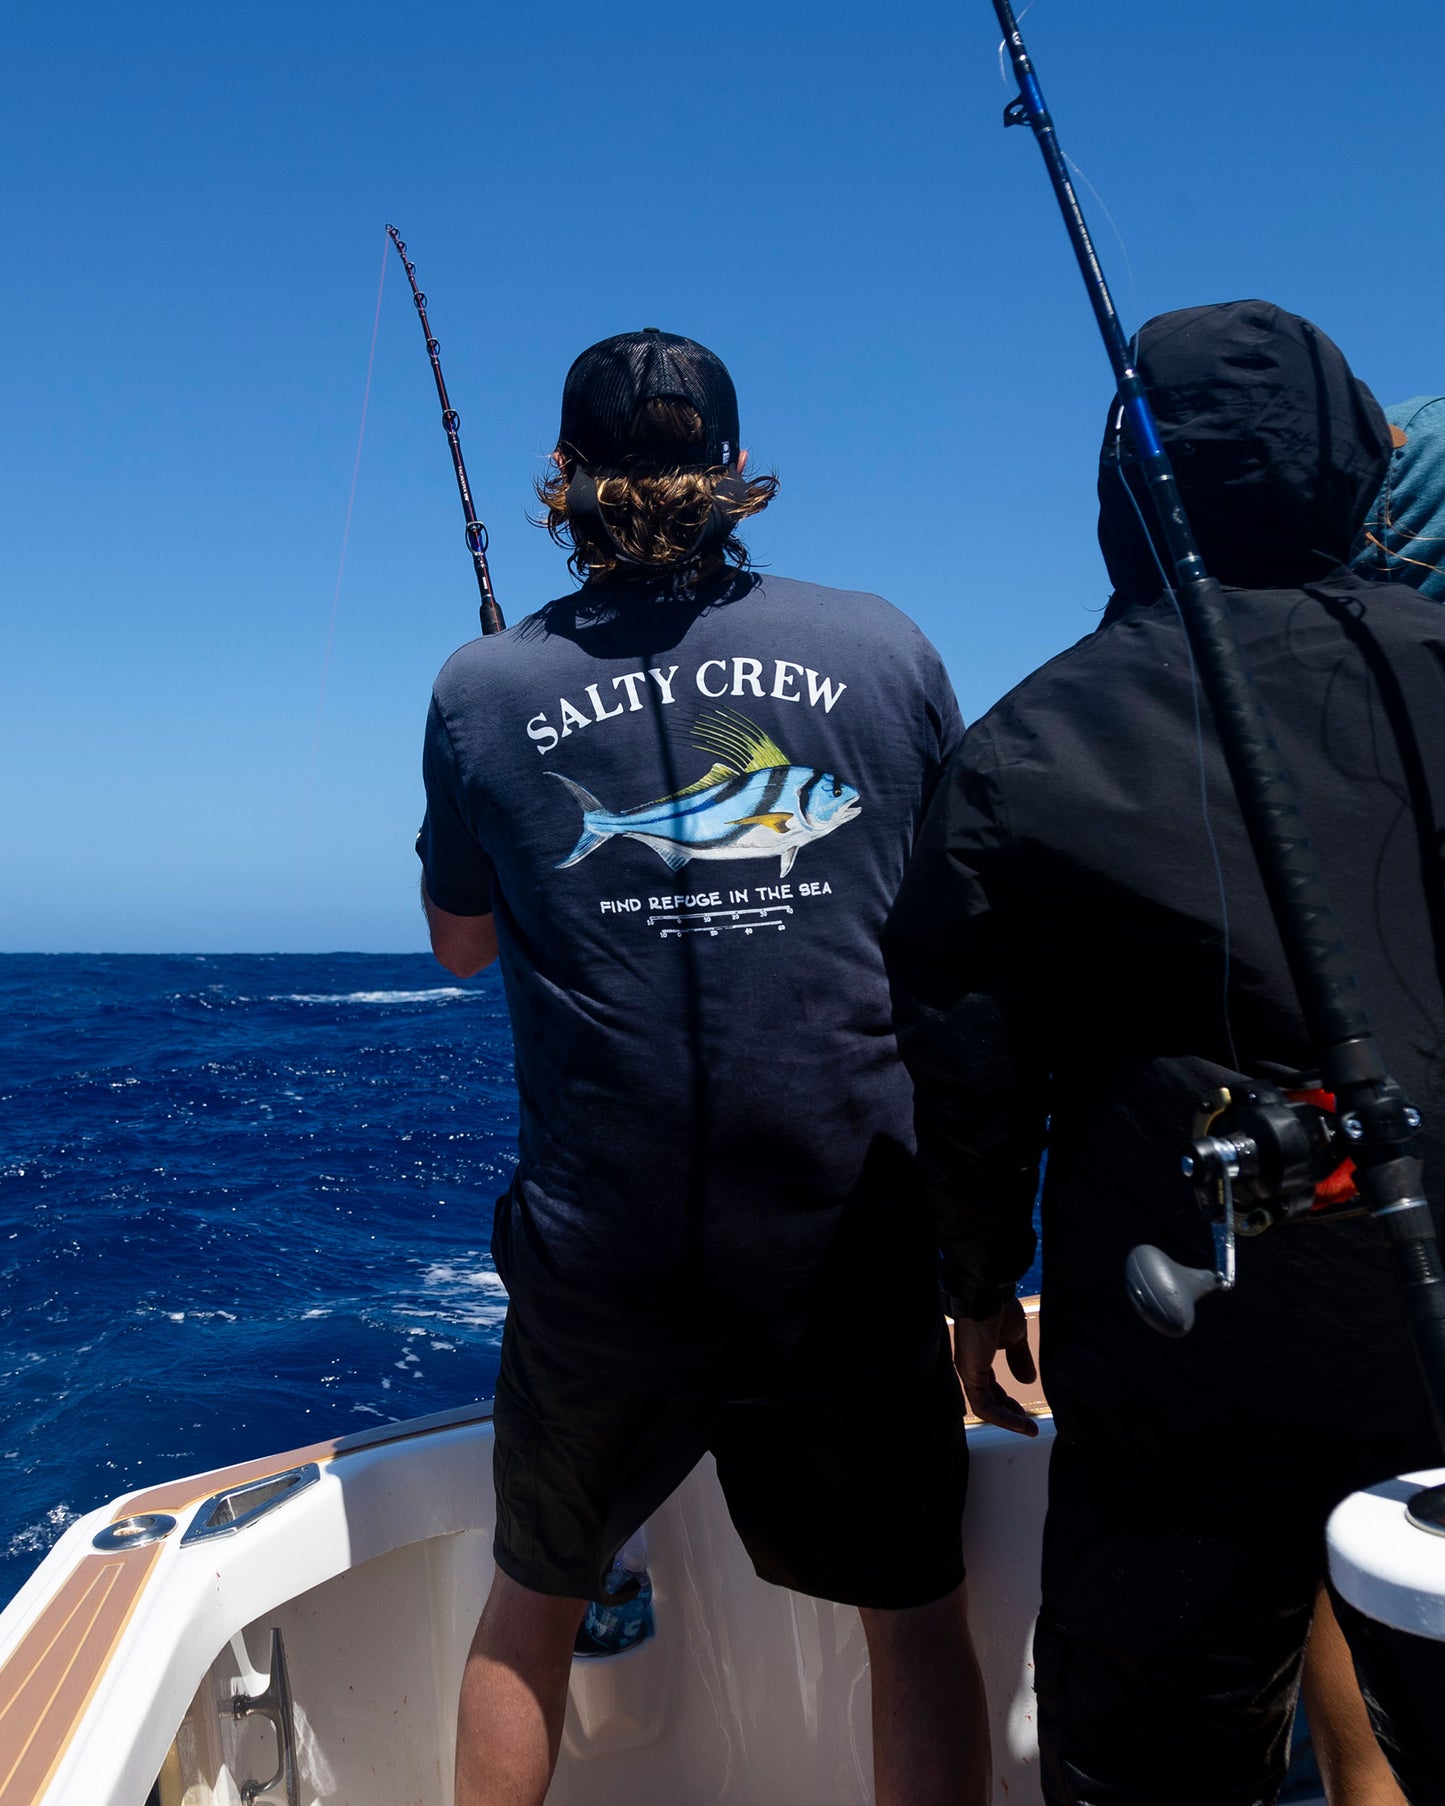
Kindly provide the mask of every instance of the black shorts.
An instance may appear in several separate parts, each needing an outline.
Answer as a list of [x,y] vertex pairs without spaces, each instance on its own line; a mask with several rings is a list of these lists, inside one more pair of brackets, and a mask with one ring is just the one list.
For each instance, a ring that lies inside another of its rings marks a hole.
[[513,1580],[543,1594],[596,1599],[616,1552],[711,1450],[731,1517],[760,1578],[815,1597],[866,1608],[898,1609],[932,1603],[962,1582],[961,1520],[968,1474],[962,1399],[940,1317],[939,1359],[911,1387],[760,1402],[719,1402],[619,1391],[560,1366],[511,1313],[505,1328],[495,1406],[496,1564]]

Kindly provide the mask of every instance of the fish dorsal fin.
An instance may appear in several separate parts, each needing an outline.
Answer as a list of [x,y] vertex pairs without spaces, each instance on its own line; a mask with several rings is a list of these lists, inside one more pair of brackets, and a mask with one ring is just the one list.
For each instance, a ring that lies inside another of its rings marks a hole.
[[670,801],[693,795],[717,784],[728,781],[738,775],[738,769],[733,765],[718,761],[697,781],[661,801]]
[[735,766],[718,761],[702,777],[684,788],[627,811],[629,816],[638,816],[698,794],[710,788],[736,779],[739,774]]
[[720,760],[734,773],[741,774],[788,766],[791,762],[766,732],[738,711],[724,708],[701,715],[694,724],[692,738],[698,748]]

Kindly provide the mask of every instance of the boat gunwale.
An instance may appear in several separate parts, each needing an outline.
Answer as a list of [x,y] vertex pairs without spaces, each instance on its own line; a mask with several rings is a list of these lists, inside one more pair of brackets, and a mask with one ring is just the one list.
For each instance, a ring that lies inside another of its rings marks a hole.
[[[136,1612],[168,1537],[133,1549],[82,1554],[45,1599],[0,1666],[0,1737],[11,1714],[38,1706],[35,1719],[8,1768],[0,1769],[0,1806],[38,1806],[65,1757]],[[493,1416],[493,1401],[485,1400],[192,1475],[122,1496],[109,1506],[111,1524],[151,1511],[177,1512],[193,1507],[230,1488],[272,1476],[310,1461],[327,1467],[355,1453],[488,1422]],[[88,1609],[90,1615],[78,1637],[67,1634]]]
[[[39,1806],[74,1740],[153,1575],[161,1553],[176,1532],[161,1541],[116,1552],[83,1554],[37,1607],[29,1624],[0,1664],[0,1732],[9,1714],[41,1695],[43,1702],[37,1721],[8,1771],[0,1771],[0,1806]],[[147,1487],[123,1496],[80,1521],[93,1523],[108,1510],[111,1524],[148,1512],[182,1513],[229,1489],[265,1479],[312,1461],[325,1469],[358,1453],[491,1421],[495,1402],[487,1399],[419,1417],[402,1420]],[[1032,1418],[1051,1414],[1038,1383],[1026,1387],[1009,1375],[1000,1356],[998,1376]],[[1032,1297],[1023,1300],[1031,1347],[1037,1361],[1039,1300]],[[94,1601],[90,1619],[77,1641],[65,1635],[89,1601]],[[972,1429],[987,1429],[971,1412],[965,1419]]]

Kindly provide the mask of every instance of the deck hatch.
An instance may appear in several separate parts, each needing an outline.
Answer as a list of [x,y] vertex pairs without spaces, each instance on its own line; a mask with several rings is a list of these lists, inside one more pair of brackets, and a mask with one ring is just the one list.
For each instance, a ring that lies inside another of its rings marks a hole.
[[319,1464],[311,1462],[218,1492],[201,1504],[181,1540],[183,1546],[240,1531],[319,1479]]

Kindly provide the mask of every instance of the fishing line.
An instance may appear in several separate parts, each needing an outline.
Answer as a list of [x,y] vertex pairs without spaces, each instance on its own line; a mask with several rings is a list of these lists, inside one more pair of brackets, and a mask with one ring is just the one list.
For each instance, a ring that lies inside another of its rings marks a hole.
[[1125,265],[1130,288],[1133,315],[1137,318],[1140,312],[1136,279],[1131,259],[1123,236],[1099,191],[1074,159],[1066,153],[1061,153],[1070,171],[1086,186],[1104,215],[1118,246]]
[[307,794],[307,811],[314,785],[319,747],[319,739],[326,695],[338,608],[348,547],[369,405],[387,263],[388,239],[384,236],[382,257],[359,426],[337,571],[333,590],[314,731]]
[[[998,56],[1001,80],[1006,87],[1013,85],[1011,81],[1009,65],[1006,61],[1007,51],[1007,40],[1001,38],[998,49]],[[1028,0],[1022,12],[1017,15],[1019,23],[1031,11],[1035,0]]]
[[[1065,162],[1070,170],[1089,191],[1103,213],[1113,234],[1126,266],[1135,316],[1139,314],[1137,284],[1131,259],[1122,235],[1110,211],[1098,190],[1078,164],[1060,147]],[[998,58],[1001,81],[1007,89],[1015,85],[1007,59],[1008,53],[1007,40],[1001,39],[998,48]],[[1037,0],[1029,0],[1017,17],[1017,21],[1020,25]]]
[[[1202,723],[1201,686],[1192,643],[1174,587],[1165,571],[1137,498],[1129,484],[1122,463],[1116,462],[1115,469],[1134,512],[1159,577],[1184,630],[1184,640],[1189,661],[1199,778],[1202,821],[1215,873],[1221,907],[1223,970],[1222,1003],[1223,1026],[1232,1070],[1241,1070],[1233,1032],[1230,999],[1232,944],[1226,881],[1211,817],[1208,792],[1206,750]],[[1131,349],[1131,357],[1137,356],[1137,334]]]

